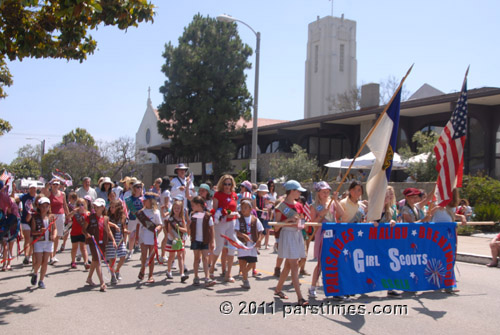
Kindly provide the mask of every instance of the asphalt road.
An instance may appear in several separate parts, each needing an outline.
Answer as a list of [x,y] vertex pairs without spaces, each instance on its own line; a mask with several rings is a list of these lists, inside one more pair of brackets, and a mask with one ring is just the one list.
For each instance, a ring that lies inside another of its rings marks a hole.
[[[299,332],[308,334],[335,331],[342,333],[384,334],[445,333],[468,334],[480,331],[485,334],[499,333],[500,321],[498,314],[500,269],[491,269],[481,265],[458,263],[457,279],[460,293],[452,295],[441,292],[420,292],[415,294],[405,293],[402,298],[388,298],[383,291],[354,297],[352,302],[336,306],[318,289],[318,298],[309,302],[316,307],[308,309],[295,309],[296,296],[291,285],[284,285],[290,300],[284,301],[274,298],[273,291],[278,279],[272,276],[276,255],[270,250],[262,250],[257,267],[262,273],[261,277],[249,279],[252,287],[249,291],[240,288],[241,280],[229,284],[219,281],[213,288],[193,287],[191,270],[186,284],[181,284],[178,272],[174,272],[174,280],[167,280],[165,276],[166,267],[157,264],[155,268],[155,284],[138,283],[137,278],[139,262],[137,253],[122,269],[123,280],[117,286],[109,286],[107,293],[100,292],[98,287],[92,288],[85,286],[86,274],[81,263],[75,271],[69,268],[70,259],[68,250],[59,255],[60,263],[49,267],[45,290],[30,286],[29,267],[21,265],[22,259],[14,261],[12,271],[0,272],[0,329],[3,334],[39,334],[75,332],[79,334],[96,333],[121,334],[161,333],[204,334],[206,330],[241,334]],[[303,295],[306,295],[311,277],[305,276],[301,278]],[[187,250],[188,268],[192,269],[192,252]],[[315,263],[308,261],[306,269],[311,273]],[[390,315],[379,314],[384,311]]]

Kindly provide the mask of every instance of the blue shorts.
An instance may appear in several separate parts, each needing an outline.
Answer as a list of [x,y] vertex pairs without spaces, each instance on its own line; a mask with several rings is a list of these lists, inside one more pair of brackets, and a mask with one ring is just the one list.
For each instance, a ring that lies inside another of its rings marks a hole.
[[207,250],[209,249],[209,245],[202,242],[197,241],[193,241],[190,246],[191,250]]
[[264,234],[262,235],[266,235],[267,234],[269,229],[271,229],[271,228],[268,223],[270,221],[268,220],[261,220],[261,222],[263,226],[264,229],[262,233]]

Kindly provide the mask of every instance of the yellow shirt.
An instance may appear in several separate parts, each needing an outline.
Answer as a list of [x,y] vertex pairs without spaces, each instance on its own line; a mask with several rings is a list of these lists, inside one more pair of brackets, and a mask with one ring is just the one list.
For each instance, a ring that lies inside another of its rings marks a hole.
[[340,201],[340,203],[344,210],[344,215],[340,218],[340,222],[351,222],[351,221],[354,217],[358,211],[359,206],[357,202],[353,203],[349,198],[348,196]]

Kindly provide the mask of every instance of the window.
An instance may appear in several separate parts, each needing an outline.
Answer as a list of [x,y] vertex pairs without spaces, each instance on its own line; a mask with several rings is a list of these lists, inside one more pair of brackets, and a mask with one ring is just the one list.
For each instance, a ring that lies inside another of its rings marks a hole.
[[340,72],[344,72],[344,68],[345,50],[345,46],[344,44],[340,44],[339,57],[339,70]]
[[267,145],[265,153],[287,152],[291,152],[291,144],[288,140],[284,139],[280,140],[276,140],[272,142]]
[[319,46],[317,45],[315,45],[314,63],[314,73],[317,73],[318,71],[318,62],[319,54],[318,56],[319,50]]
[[484,132],[483,128],[478,120],[474,118],[469,118],[468,131],[467,131],[466,148],[466,152],[464,156],[468,158],[468,173],[473,174],[481,171],[485,169],[484,161],[485,151]]
[[320,137],[312,136],[309,137],[309,142],[308,153],[316,156],[320,164],[321,165],[326,163],[330,161],[348,157],[352,155],[351,150],[351,146],[350,142],[344,135],[340,134],[336,134],[336,135]]
[[496,133],[496,148],[495,171],[495,177],[498,179],[500,179],[500,124],[499,126]]

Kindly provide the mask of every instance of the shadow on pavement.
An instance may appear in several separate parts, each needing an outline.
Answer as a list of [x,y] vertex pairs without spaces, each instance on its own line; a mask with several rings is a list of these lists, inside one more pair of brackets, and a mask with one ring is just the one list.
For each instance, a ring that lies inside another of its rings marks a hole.
[[[0,300],[0,326],[8,324],[4,319],[5,316],[11,314],[27,314],[35,311],[39,309],[31,305],[26,305],[22,304],[16,305],[21,302],[22,302],[23,298],[16,296],[12,296],[13,292],[8,292],[9,297]],[[25,292],[26,290],[20,291]]]

